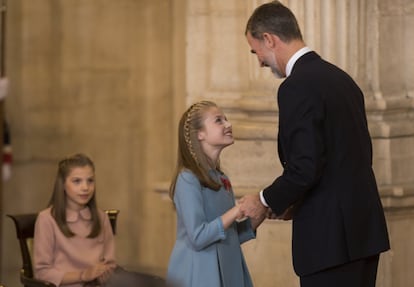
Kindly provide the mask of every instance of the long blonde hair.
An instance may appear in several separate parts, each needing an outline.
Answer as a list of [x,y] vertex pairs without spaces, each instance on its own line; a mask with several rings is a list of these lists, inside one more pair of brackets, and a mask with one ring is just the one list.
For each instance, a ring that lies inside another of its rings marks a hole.
[[[190,170],[199,180],[202,185],[217,191],[221,185],[209,176],[209,171],[212,167],[209,159],[202,150],[201,145],[198,139],[198,133],[203,127],[204,115],[207,110],[213,107],[217,107],[216,103],[209,101],[200,101],[190,106],[183,114],[179,122],[178,137],[178,144],[177,163],[176,168],[170,188],[170,196],[173,200],[177,178],[180,172],[184,169]],[[220,165],[218,161],[216,169],[220,171]]]

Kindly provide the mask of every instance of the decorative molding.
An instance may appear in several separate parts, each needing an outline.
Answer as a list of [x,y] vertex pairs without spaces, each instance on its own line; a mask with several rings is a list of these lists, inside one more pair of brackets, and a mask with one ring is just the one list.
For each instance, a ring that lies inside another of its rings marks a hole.
[[394,211],[405,210],[409,209],[410,210],[414,210],[414,186],[410,185],[411,186],[401,186],[395,185],[397,186],[386,186],[380,187],[381,198],[385,211]]

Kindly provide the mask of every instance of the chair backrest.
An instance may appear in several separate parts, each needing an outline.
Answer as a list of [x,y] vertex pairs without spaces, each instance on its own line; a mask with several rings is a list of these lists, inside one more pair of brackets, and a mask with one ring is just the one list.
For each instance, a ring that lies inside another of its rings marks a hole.
[[37,216],[37,213],[31,213],[33,214],[28,214],[6,215],[12,219],[15,225],[16,233],[19,243],[21,252],[22,262],[23,262],[22,273],[29,278],[33,278],[33,271],[31,257],[31,246],[34,234],[34,227]]
[[[13,220],[15,226],[17,238],[18,238],[20,247],[22,260],[23,264],[21,272],[24,276],[29,278],[33,278],[33,270],[31,257],[32,251],[32,243],[34,235],[34,228],[37,216],[37,213],[32,213],[28,214],[16,214],[14,215],[10,214],[6,215]],[[119,210],[113,209],[105,210],[105,212],[109,217],[113,233],[115,234],[116,230],[116,223]]]
[[109,209],[104,212],[108,215],[112,229],[114,235],[116,234],[117,220],[118,215],[120,211],[116,209]]

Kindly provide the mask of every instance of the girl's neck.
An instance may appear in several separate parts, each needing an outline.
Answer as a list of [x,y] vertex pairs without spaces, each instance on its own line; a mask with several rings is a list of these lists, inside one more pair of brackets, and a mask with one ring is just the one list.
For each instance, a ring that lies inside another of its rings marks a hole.
[[207,159],[208,167],[209,165],[210,169],[216,170],[218,167],[219,160],[218,159],[214,160],[209,157]]
[[68,204],[67,203],[66,208],[73,211],[77,211],[76,212],[81,210],[85,208],[87,206],[85,205],[78,205]]
[[219,162],[221,150],[205,150],[204,152],[206,156],[208,165],[212,169],[217,169]]

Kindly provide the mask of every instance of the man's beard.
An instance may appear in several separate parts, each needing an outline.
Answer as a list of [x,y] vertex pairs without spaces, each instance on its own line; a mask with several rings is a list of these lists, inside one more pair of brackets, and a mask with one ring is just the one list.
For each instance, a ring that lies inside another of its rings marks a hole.
[[279,78],[283,78],[286,76],[284,75],[275,67],[270,67],[271,69],[271,71],[276,78],[281,79]]

